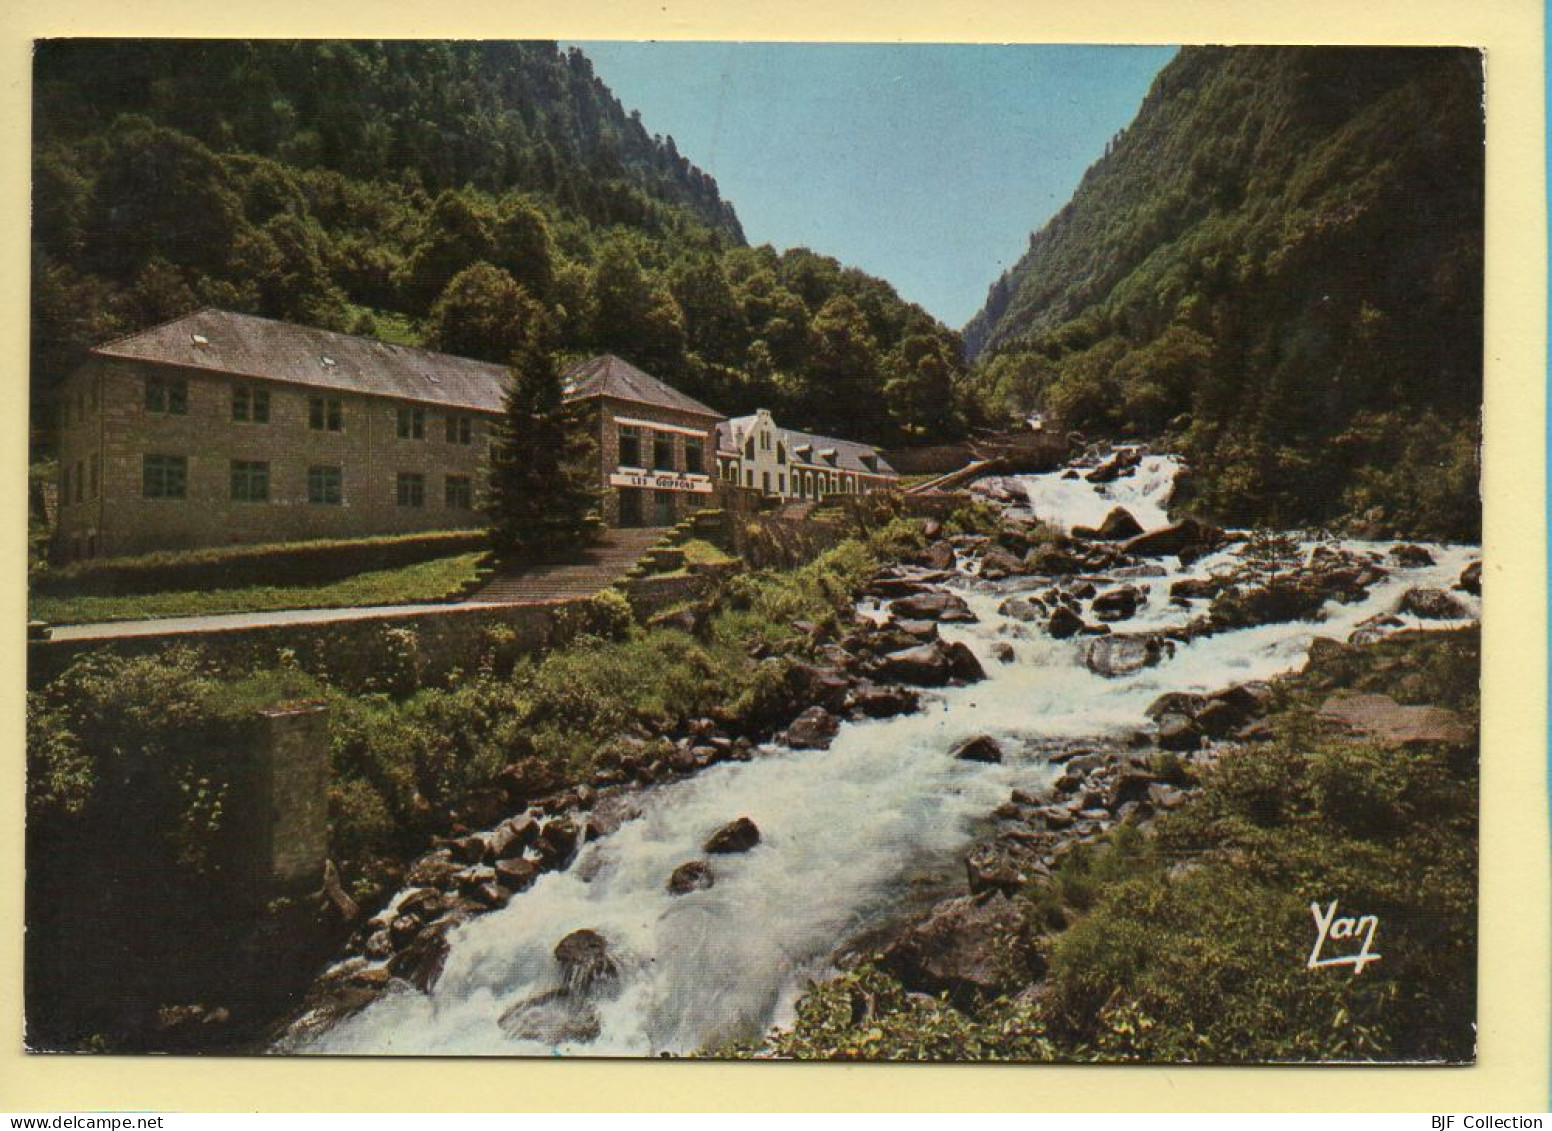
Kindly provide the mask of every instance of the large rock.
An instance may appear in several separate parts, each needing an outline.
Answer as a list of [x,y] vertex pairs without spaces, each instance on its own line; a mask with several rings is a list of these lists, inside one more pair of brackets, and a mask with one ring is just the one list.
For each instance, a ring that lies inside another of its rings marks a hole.
[[919,707],[920,695],[911,689],[894,685],[880,685],[864,681],[853,688],[849,700],[849,706],[872,718],[883,718],[911,712]]
[[1170,713],[1162,715],[1157,721],[1156,740],[1159,747],[1164,750],[1182,752],[1195,750],[1201,745],[1202,731],[1197,722],[1188,716]]
[[510,764],[501,770],[497,777],[497,784],[512,802],[523,801],[543,796],[565,784],[562,774],[558,768],[540,758],[529,757]]
[[1389,553],[1389,557],[1403,568],[1422,568],[1436,564],[1433,556],[1426,548],[1413,544],[1402,544],[1392,547]]
[[1244,590],[1233,590],[1220,594],[1213,602],[1208,615],[1210,623],[1218,631],[1300,620],[1318,620],[1330,594],[1313,583],[1311,579],[1300,576],[1272,578],[1265,585]]
[[429,993],[441,976],[449,949],[445,935],[452,924],[444,921],[424,926],[409,944],[395,954],[388,964],[389,971],[396,977],[401,978],[423,992]]
[[949,659],[942,644],[938,642],[934,642],[889,653],[882,657],[878,671],[883,677],[921,686],[942,686],[950,680]]
[[535,862],[520,858],[500,859],[494,866],[494,881],[509,891],[518,892],[526,890],[533,885],[540,871],[539,866]]
[[1111,510],[1098,528],[1079,526],[1073,528],[1072,533],[1074,537],[1100,541],[1123,541],[1144,533],[1144,528],[1126,508],[1117,506]]
[[1091,606],[1094,615],[1103,621],[1111,622],[1131,618],[1145,599],[1145,594],[1136,587],[1128,585],[1101,593],[1093,598]]
[[713,854],[730,854],[747,852],[760,843],[761,835],[758,828],[750,818],[743,815],[714,831],[704,844],[704,851]]
[[585,993],[604,983],[613,982],[619,975],[618,964],[607,938],[595,930],[585,928],[571,932],[558,943],[553,953],[562,970],[568,990],[573,993]]
[[998,613],[1011,619],[1026,623],[1038,621],[1045,615],[1045,606],[1039,599],[1023,595],[1014,595],[1003,601],[998,608]]
[[1135,470],[1142,460],[1139,449],[1121,449],[1085,476],[1088,482],[1099,484],[1109,483]]
[[1207,578],[1185,578],[1172,583],[1169,593],[1171,597],[1189,600],[1202,599],[1211,599],[1229,585],[1228,579],[1219,577],[1209,577]]
[[1223,531],[1216,527],[1188,517],[1168,526],[1133,537],[1123,545],[1123,551],[1128,555],[1146,557],[1162,557],[1171,556],[1196,557],[1217,547],[1223,540]]
[[882,963],[909,988],[935,995],[946,992],[961,1003],[970,1003],[978,993],[989,996],[1021,986],[1042,970],[1024,935],[1023,919],[1014,902],[999,891],[986,894],[952,899],[939,904],[926,918],[904,929],[885,950]]
[[677,895],[710,888],[715,884],[715,875],[709,861],[703,860],[693,860],[678,866],[670,876],[667,886],[668,892]]
[[1462,572],[1454,588],[1475,596],[1481,596],[1482,561],[1474,561],[1467,565]]
[[1052,637],[1058,639],[1065,639],[1073,636],[1083,629],[1084,623],[1080,616],[1071,609],[1065,606],[1058,606],[1052,613],[1047,625],[1047,630]]
[[964,643],[955,641],[945,645],[944,650],[947,660],[950,678],[967,683],[979,682],[987,677],[984,669],[972,650]]
[[899,599],[891,603],[891,612],[897,618],[915,620],[929,620],[951,623],[974,623],[977,619],[964,600],[956,594],[939,591],[933,591]]
[[844,710],[845,701],[852,682],[842,671],[833,667],[797,662],[790,667],[788,679],[801,700],[820,706],[831,712]]
[[838,732],[839,722],[824,706],[813,706],[804,711],[789,725],[784,736],[786,745],[798,749],[828,749]]
[[1092,638],[1084,646],[1084,664],[1092,671],[1107,678],[1119,678],[1157,664],[1173,653],[1173,643],[1155,634],[1114,634]]
[[1442,589],[1418,587],[1407,590],[1398,603],[1397,612],[1410,613],[1423,619],[1449,620],[1466,618],[1469,614],[1464,604],[1458,599]]
[[580,840],[580,831],[575,822],[568,818],[559,818],[545,822],[541,829],[535,847],[541,862],[546,868],[565,869],[574,857]]
[[954,759],[989,763],[1000,763],[1002,759],[1002,751],[1000,745],[989,736],[981,735],[960,742],[953,748],[951,755]]
[[1473,732],[1469,724],[1455,712],[1434,706],[1402,706],[1387,695],[1340,693],[1326,700],[1319,710],[1317,718],[1360,737],[1400,745],[1439,743],[1454,745],[1469,742]]
[[979,575],[989,580],[998,580],[1009,576],[1024,573],[1025,567],[1023,560],[1001,547],[992,547],[981,556]]
[[549,991],[521,1001],[506,1010],[497,1021],[499,1026],[510,1038],[555,1046],[567,1044],[586,1044],[596,1039],[601,1031],[601,1022],[595,1006],[583,997],[564,989]]
[[1039,847],[1018,839],[1001,837],[978,845],[968,852],[965,859],[968,884],[972,894],[1000,890],[1010,895],[1016,895],[1033,880],[1041,876],[1049,875],[1049,869],[1041,860],[1042,853]]
[[917,559],[923,565],[930,569],[946,571],[955,569],[956,557],[953,547],[943,542],[935,542],[927,547]]

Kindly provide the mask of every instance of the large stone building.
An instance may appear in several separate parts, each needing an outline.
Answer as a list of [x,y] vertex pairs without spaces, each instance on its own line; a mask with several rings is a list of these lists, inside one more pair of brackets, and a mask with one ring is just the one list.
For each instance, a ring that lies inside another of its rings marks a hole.
[[[256,317],[206,309],[97,347],[63,387],[55,554],[62,561],[209,546],[450,529],[480,525],[479,507],[494,429],[501,415],[508,370],[499,365]],[[568,400],[593,402],[604,520],[611,526],[666,526],[713,502],[717,479],[797,499],[872,489],[890,482],[894,474],[870,447],[775,428],[766,412],[728,422],[718,412],[615,356],[574,363],[564,373]]]
[[767,409],[719,423],[717,457],[720,477],[727,482],[787,499],[818,500],[830,495],[867,493],[896,486],[899,476],[876,449],[865,444],[778,427]]

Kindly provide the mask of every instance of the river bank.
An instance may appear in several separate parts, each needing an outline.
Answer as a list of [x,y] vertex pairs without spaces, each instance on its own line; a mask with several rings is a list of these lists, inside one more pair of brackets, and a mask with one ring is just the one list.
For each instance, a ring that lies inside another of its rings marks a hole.
[[[1176,469],[1167,457],[1122,452],[1086,465],[987,488],[1005,493],[1003,517],[987,533],[934,538],[907,569],[883,571],[849,624],[810,634],[817,692],[835,694],[839,719],[817,711],[748,753],[639,791],[596,840],[578,834],[572,864],[541,873],[503,907],[466,916],[440,933],[429,964],[399,959],[400,945],[447,915],[445,881],[464,900],[505,857],[541,862],[549,849],[536,823],[447,848],[435,899],[424,891],[407,895],[416,913],[379,918],[360,953],[335,967],[356,1000],[316,1010],[282,1044],[283,1049],[618,1055],[739,1047],[799,1018],[798,1000],[810,980],[852,962],[861,948],[844,940],[889,938],[896,970],[932,968],[932,934],[918,929],[935,918],[971,939],[1007,935],[1013,906],[1043,870],[1055,878],[1092,850],[1184,802],[1231,745],[1266,746],[1263,682],[1299,666],[1316,637],[1372,639],[1424,624],[1463,626],[1474,617],[1473,549],[1236,536],[1196,523],[1167,524],[1167,499]],[[890,718],[844,718],[859,683],[929,685],[916,691],[921,709]],[[954,1008],[1037,984],[1041,945],[1022,947],[1025,980],[932,986]],[[736,854],[711,849],[719,830],[747,819],[757,832]],[[946,914],[940,904],[960,876],[970,904]],[[799,1045],[768,1046],[764,1054],[805,1055]],[[1068,1041],[1064,1055],[1078,1056],[1089,1046]]]

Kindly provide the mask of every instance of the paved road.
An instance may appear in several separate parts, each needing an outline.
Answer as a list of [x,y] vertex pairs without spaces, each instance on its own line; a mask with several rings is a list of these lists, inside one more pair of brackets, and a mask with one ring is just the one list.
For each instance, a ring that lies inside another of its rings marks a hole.
[[456,605],[445,603],[411,605],[283,610],[264,612],[222,614],[51,627],[50,639],[59,641],[120,638],[219,631],[237,628],[316,624],[336,621],[421,615],[444,612],[451,608],[466,608],[503,605],[511,602],[468,602]]

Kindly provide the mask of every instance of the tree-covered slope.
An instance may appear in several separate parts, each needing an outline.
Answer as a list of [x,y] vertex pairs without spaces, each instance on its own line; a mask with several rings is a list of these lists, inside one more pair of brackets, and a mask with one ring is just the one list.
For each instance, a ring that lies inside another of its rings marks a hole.
[[991,287],[986,306],[965,329],[981,394],[1000,409],[1042,408],[1067,426],[1111,434],[1171,435],[1192,459],[1195,505],[1231,522],[1280,524],[1345,520],[1370,530],[1474,539],[1479,527],[1477,456],[1482,385],[1483,66],[1477,52],[1457,49],[1195,48],[1184,50],[1160,73],[1135,120],[1085,176],[1072,200],[1037,234],[1020,262]]
[[845,411],[850,434],[875,441],[951,433],[959,426],[960,339],[883,282],[810,252],[747,248],[735,213],[712,179],[620,105],[580,51],[547,43],[64,40],[40,43],[35,60],[32,390],[37,422],[46,425],[49,392],[89,346],[204,304],[405,341],[501,361],[533,335],[563,353],[616,352],[733,414],[761,405],[784,412],[794,426],[836,428],[834,411]]

